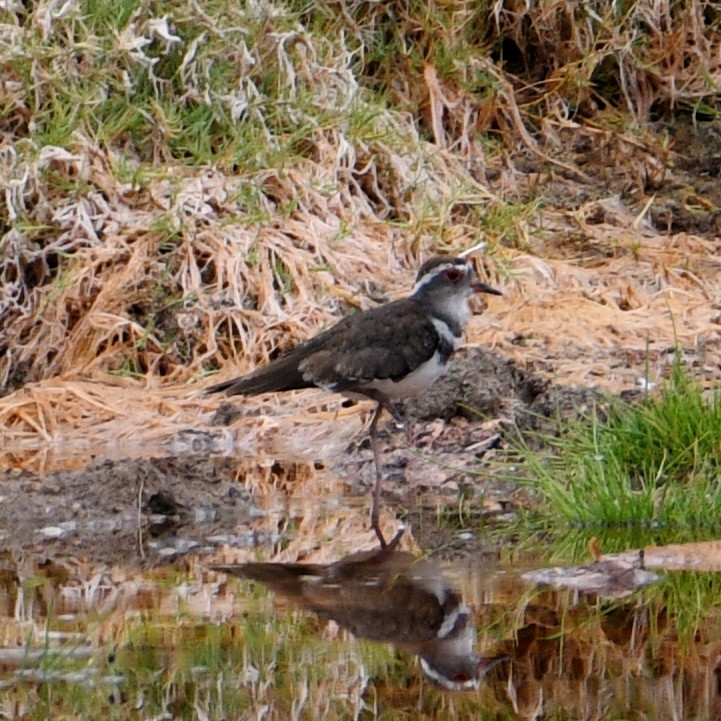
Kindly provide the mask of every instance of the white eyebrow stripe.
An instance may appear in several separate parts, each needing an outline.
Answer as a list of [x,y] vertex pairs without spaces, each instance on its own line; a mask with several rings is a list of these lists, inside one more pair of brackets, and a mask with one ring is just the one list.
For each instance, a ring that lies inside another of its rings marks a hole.
[[414,286],[410,295],[415,295],[418,291],[424,287],[440,274],[451,268],[456,268],[467,274],[468,264],[444,263],[435,267],[421,278]]
[[421,658],[421,666],[424,672],[429,679],[437,684],[441,687],[450,690],[466,690],[475,689],[480,686],[481,679],[473,677],[461,682],[455,682],[443,675],[430,665],[426,659]]

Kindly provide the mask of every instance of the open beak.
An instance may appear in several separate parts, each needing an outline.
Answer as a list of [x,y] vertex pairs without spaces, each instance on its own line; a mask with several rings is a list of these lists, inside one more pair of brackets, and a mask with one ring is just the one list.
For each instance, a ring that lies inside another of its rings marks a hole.
[[475,281],[471,286],[474,292],[481,293],[485,293],[500,296],[503,294],[500,291],[486,284],[479,281]]

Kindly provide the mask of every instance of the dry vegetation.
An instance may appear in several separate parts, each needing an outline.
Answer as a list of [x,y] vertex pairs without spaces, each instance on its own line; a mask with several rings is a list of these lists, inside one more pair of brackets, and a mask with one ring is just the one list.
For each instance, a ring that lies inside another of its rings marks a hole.
[[433,251],[464,250],[483,236],[489,242],[485,271],[506,293],[472,328],[471,338],[568,382],[631,386],[648,361],[653,375],[662,372],[665,351],[677,341],[702,366],[717,365],[718,311],[712,304],[719,291],[719,195],[702,175],[719,171],[711,133],[718,110],[716,94],[721,80],[721,11],[711,2],[527,3],[314,4],[113,2],[10,4],[2,13],[0,157],[4,188],[0,245],[0,411],[4,443],[38,445],[54,439],[114,441],[123,428],[145,427],[159,437],[200,422],[213,405],[185,389],[221,367],[245,371],[350,310],[405,291],[419,261]]
[[[617,393],[667,374],[677,344],[692,370],[706,380],[718,374],[721,282],[721,128],[718,121],[721,78],[721,7],[705,0],[430,2],[168,2],[164,0],[10,0],[0,10],[0,467],[32,466],[45,472],[48,447],[126,458],[173,439],[164,452],[181,452],[195,440],[179,432],[205,426],[218,402],[199,393],[208,375],[249,370],[347,312],[405,292],[420,261],[436,251],[462,251],[484,238],[489,246],[478,268],[505,293],[472,323],[468,342],[486,345],[531,371],[571,385],[600,385]],[[200,665],[182,644],[186,630],[197,650],[211,603],[223,620],[243,605],[194,565],[182,589],[82,562],[23,597],[19,583],[37,575],[36,567],[25,572],[3,565],[3,646],[44,646],[55,590],[71,612],[101,611],[106,619],[60,637],[90,650],[83,677],[112,673],[103,660],[117,643],[130,658],[118,671],[149,689],[146,716],[158,715],[177,702],[189,718],[215,703],[229,665],[244,709],[265,708],[269,718],[314,717],[329,693],[353,693],[354,714],[367,713],[378,699],[399,714],[414,708],[428,718],[479,717],[478,697],[444,700],[425,687],[367,684],[374,664],[354,650],[345,666],[330,658],[326,679],[287,680],[286,697],[242,674],[248,663],[229,623],[205,666],[217,671],[190,701],[185,693]],[[574,616],[582,633],[566,641],[568,607],[561,601],[517,602],[518,587],[494,589],[490,611],[473,594],[487,593],[475,580],[465,589],[488,623],[511,607],[520,614],[508,628],[525,630],[509,700],[519,717],[534,718],[544,695],[561,708],[601,708],[611,697],[625,699],[634,674],[649,673],[640,705],[673,716],[715,715],[716,638],[700,639],[697,659],[684,658],[671,625],[648,637],[643,607],[624,618]],[[346,445],[360,425],[358,411],[313,393],[252,402],[262,412],[216,432],[211,450],[327,455]],[[339,546],[318,546],[320,536],[360,546],[367,534],[361,514],[342,526],[302,510],[297,537],[285,550],[286,561],[309,551],[337,557]],[[62,698],[68,719],[108,714],[107,689],[100,684],[93,709],[31,682],[0,707],[0,715],[22,719]],[[272,628],[268,666],[287,645],[299,667],[307,667],[296,626]],[[511,713],[499,684],[482,692],[488,709]],[[294,482],[297,498],[318,494],[318,474]],[[137,700],[125,698],[117,718],[137,717]],[[149,609],[164,620],[145,624],[138,614]],[[263,522],[277,530],[280,521],[270,513]],[[344,696],[336,717],[348,718]],[[686,663],[685,686],[676,673]]]

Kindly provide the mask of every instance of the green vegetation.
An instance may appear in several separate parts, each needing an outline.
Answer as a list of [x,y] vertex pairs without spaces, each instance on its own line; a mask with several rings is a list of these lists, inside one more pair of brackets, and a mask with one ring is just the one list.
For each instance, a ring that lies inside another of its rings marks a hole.
[[[721,393],[705,391],[678,359],[665,386],[634,403],[611,399],[609,410],[594,409],[590,414],[572,423],[556,437],[541,437],[542,450],[533,450],[523,442],[517,446],[524,482],[540,496],[540,505],[522,516],[519,552],[522,558],[524,549],[542,550],[554,560],[590,562],[589,543],[593,537],[604,553],[675,543],[684,543],[718,539],[721,531]],[[688,644],[696,634],[721,632],[721,577],[718,573],[674,572],[666,574],[662,582],[645,589],[642,604],[649,604],[654,613],[672,619],[682,641]]]
[[[145,164],[178,162],[196,165],[213,163],[249,171],[287,166],[294,156],[304,154],[311,136],[348,124],[359,89],[330,71],[321,76],[308,72],[308,52],[312,46],[312,62],[330,69],[345,66],[354,57],[340,44],[330,42],[334,34],[309,34],[300,24],[302,15],[290,6],[259,8],[220,0],[200,6],[135,0],[107,3],[87,0],[64,6],[64,12],[48,18],[36,12],[15,33],[23,41],[5,51],[0,60],[4,76],[19,81],[14,103],[25,108],[32,121],[23,134],[37,150],[47,145],[71,148],[86,139],[110,151],[124,149],[116,163],[133,156]],[[383,137],[366,102],[361,104],[352,130],[356,137]]]
[[[648,218],[673,157],[665,121],[719,117],[717,43],[721,16],[708,2],[645,2],[519,3],[235,1],[83,0],[58,2],[5,3],[0,51],[0,175],[0,302],[6,322],[0,335],[0,393],[8,393],[34,380],[92,378],[101,389],[117,375],[137,379],[139,387],[155,387],[159,378],[180,384],[216,370],[234,355],[249,364],[307,334],[309,318],[318,327],[369,279],[395,293],[393,272],[436,249],[457,250],[487,237],[494,273],[548,280],[546,304],[556,291],[551,264],[536,275],[515,251],[533,256],[532,238],[553,238],[554,250],[580,246],[580,265],[620,247],[673,284],[682,265],[656,237],[653,256],[634,226]],[[16,645],[46,653],[1,678],[13,695],[0,715],[27,718],[407,718],[421,709],[427,718],[512,716],[507,700],[490,694],[451,699],[414,681],[420,675],[410,659],[383,646],[348,642],[342,634],[328,647],[319,638],[320,623],[306,615],[275,613],[249,599],[247,613],[224,625],[151,611],[87,629],[92,656],[76,655],[77,639],[56,650],[51,633],[68,620],[48,619],[47,635],[28,632]],[[549,440],[553,453],[522,450],[524,478],[542,500],[519,534],[563,557],[588,560],[587,543],[595,535],[604,551],[716,537],[721,530],[721,395],[707,395],[679,364],[666,387],[637,404],[616,403],[605,416],[592,415]],[[113,408],[75,395],[59,411],[36,386],[30,405],[13,398],[3,420],[12,453],[50,428],[60,439],[71,425],[90,444]],[[713,633],[721,596],[717,575],[674,574],[633,602],[659,627],[663,616],[689,639],[709,614]],[[680,210],[700,213],[699,233],[714,233],[717,198],[702,185],[651,222],[670,231]],[[439,509],[438,524],[453,529],[484,522],[475,502],[462,497],[456,509]],[[519,629],[525,599],[495,601],[508,615],[508,637]],[[542,642],[593,626],[599,614],[542,633]],[[707,300],[715,294],[710,271],[696,276],[691,253],[679,251]],[[514,325],[503,320],[496,335],[509,349]],[[631,644],[620,650],[611,672],[621,677]],[[198,400],[188,413],[165,411],[156,417],[198,418]],[[572,615],[574,599],[547,602]],[[599,202],[618,197],[624,214]],[[601,633],[587,647],[609,650]],[[710,148],[707,177],[718,175]],[[588,277],[577,282],[595,300]],[[318,307],[318,288],[330,288]]]
[[530,483],[545,501],[539,516],[552,527],[559,521],[600,534],[604,529],[623,530],[627,533],[650,531],[672,538],[698,538],[698,533],[718,533],[721,528],[721,393],[707,393],[677,361],[669,380],[659,392],[650,394],[637,404],[614,400],[608,413],[594,413],[571,424],[559,437],[544,439],[554,449],[552,454],[532,452],[526,446],[521,451],[529,473]]

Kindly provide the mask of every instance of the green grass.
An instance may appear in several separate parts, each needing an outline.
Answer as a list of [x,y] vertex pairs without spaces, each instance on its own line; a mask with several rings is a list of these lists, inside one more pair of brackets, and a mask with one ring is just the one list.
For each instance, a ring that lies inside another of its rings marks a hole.
[[606,418],[594,413],[572,424],[557,438],[542,439],[553,452],[535,452],[523,443],[519,448],[528,483],[541,495],[542,505],[537,516],[548,528],[561,525],[600,531],[607,529],[670,531],[682,537],[696,536],[700,530],[713,533],[721,530],[721,396],[718,392],[708,395],[677,362],[669,380],[661,390],[637,403],[613,402]]
[[[548,557],[552,563],[591,562],[588,543],[594,537],[605,554],[648,546],[719,539],[721,528],[721,394],[705,392],[678,360],[665,386],[636,403],[612,401],[608,413],[595,411],[569,425],[558,437],[540,437],[542,450],[533,450],[521,440],[516,448],[523,471],[523,481],[540,497],[540,506],[522,514],[515,532],[522,540],[515,552],[520,558],[531,549]],[[721,631],[721,580],[720,574],[685,572],[664,573],[661,582],[643,590],[644,603],[673,621],[681,640],[688,644],[701,629],[704,633]]]
[[[83,0],[45,26],[31,12],[24,26],[14,29],[19,41],[0,55],[0,66],[7,77],[18,81],[17,101],[33,119],[26,132],[30,143],[25,152],[51,145],[70,148],[79,136],[89,138],[104,148],[129,149],[132,156],[151,167],[161,161],[196,165],[213,163],[250,172],[271,167],[284,168],[313,148],[316,134],[351,125],[353,138],[384,139],[386,131],[374,120],[383,104],[374,107],[372,95],[353,85],[314,75],[304,49],[310,38],[299,23],[302,13],[283,3],[274,7],[272,19],[261,12],[223,0],[186,6],[160,1],[148,6],[136,0],[107,3]],[[346,47],[330,40],[336,35],[321,33],[313,39],[313,61],[324,67],[341,67],[354,57]],[[166,16],[167,28],[159,22]]]

